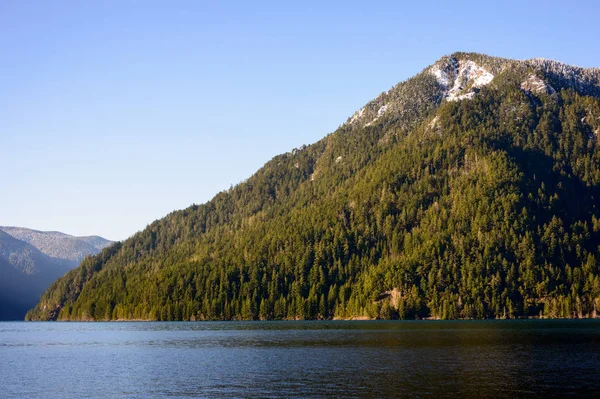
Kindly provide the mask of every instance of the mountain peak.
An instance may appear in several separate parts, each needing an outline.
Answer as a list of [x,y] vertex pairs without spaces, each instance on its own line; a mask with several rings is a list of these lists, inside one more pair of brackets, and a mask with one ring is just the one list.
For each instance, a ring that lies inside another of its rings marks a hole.
[[451,56],[446,59],[437,62],[428,70],[436,79],[438,83],[443,89],[443,97],[449,101],[456,101],[464,99],[471,99],[480,88],[490,83],[494,78],[494,74],[470,59],[462,59],[455,56]]
[[[387,91],[382,93],[348,118],[346,126],[362,128],[405,118],[407,129],[421,122],[424,113],[431,110],[431,106],[437,107],[444,101],[456,101],[473,99],[480,89],[492,83],[497,76],[508,73],[519,74],[521,87],[524,91],[538,95],[543,93],[551,95],[563,89],[570,88],[582,95],[600,96],[600,68],[583,68],[543,58],[534,58],[526,60],[517,60],[491,56],[485,54],[469,52],[455,52],[441,58],[418,74],[396,85]],[[424,109],[416,110],[423,105]]]

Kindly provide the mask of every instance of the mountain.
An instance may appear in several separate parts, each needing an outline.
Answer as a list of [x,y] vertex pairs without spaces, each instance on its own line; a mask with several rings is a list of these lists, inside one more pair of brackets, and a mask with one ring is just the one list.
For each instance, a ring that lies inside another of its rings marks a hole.
[[99,237],[87,237],[79,238],[56,232],[41,232],[29,229],[10,227],[0,227],[0,320],[23,320],[27,311],[39,301],[41,295],[51,283],[78,265],[77,260],[86,255],[96,254],[101,250],[95,246],[105,246],[111,242]]
[[6,227],[0,226],[1,230],[20,240],[24,241],[35,247],[43,253],[51,257],[71,262],[75,268],[87,255],[95,255],[113,242],[98,236],[78,237],[55,231],[40,231],[19,227]]
[[26,312],[39,301],[40,295],[51,283],[71,269],[67,263],[47,256],[31,245],[15,238],[0,230],[0,320],[6,320],[23,319]]
[[543,59],[520,61],[469,53],[457,53],[444,57],[415,76],[383,93],[352,115],[340,128],[316,143],[275,157],[247,180],[215,196],[211,201],[169,214],[128,239],[84,260],[79,268],[53,283],[26,317],[31,320],[91,320],[146,319],[159,320],[353,318],[441,318],[595,317],[600,300],[600,166],[600,69],[585,69]]

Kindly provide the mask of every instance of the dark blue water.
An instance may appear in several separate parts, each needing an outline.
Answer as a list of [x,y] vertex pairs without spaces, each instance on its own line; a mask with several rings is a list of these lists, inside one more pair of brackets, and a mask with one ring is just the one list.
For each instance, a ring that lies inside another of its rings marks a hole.
[[375,322],[223,322],[179,323],[0,323],[0,398],[87,398],[304,397],[526,397],[531,396],[564,397],[573,396],[600,397],[600,322],[591,320],[537,321]]

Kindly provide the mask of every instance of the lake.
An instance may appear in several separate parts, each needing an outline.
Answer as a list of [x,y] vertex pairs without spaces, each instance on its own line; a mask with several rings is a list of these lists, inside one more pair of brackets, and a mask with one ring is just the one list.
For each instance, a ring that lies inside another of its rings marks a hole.
[[514,321],[335,321],[120,323],[0,323],[0,398],[136,398],[254,397],[258,398],[281,397],[453,397],[600,396],[600,320],[518,320]]

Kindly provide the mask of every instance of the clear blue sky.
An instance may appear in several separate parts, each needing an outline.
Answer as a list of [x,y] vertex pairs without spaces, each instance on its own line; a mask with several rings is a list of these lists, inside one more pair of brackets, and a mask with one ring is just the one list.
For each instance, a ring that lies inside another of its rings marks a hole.
[[273,156],[327,135],[370,99],[423,69],[441,56],[456,51],[473,51],[517,59],[545,57],[585,67],[600,66],[598,19],[600,8],[595,1],[559,1],[459,2],[340,2],[278,1],[270,2],[134,1],[0,1],[0,223],[81,235],[98,234],[114,240],[125,238],[173,210],[209,200],[216,193],[248,177]]

